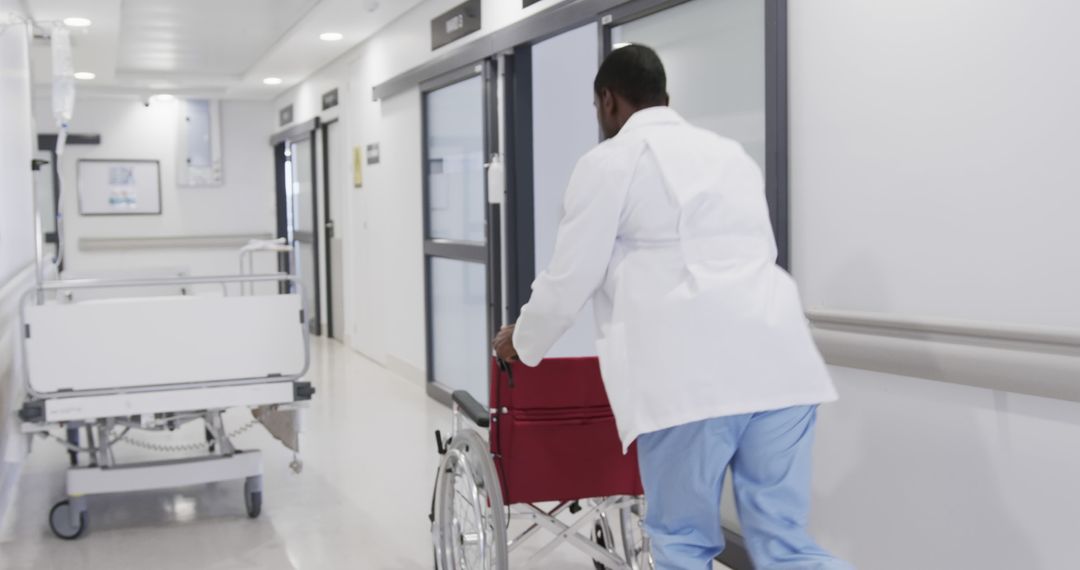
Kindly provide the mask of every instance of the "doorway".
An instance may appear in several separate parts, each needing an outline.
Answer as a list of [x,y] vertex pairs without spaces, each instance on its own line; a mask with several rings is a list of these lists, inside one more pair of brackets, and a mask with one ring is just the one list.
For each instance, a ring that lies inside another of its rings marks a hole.
[[285,253],[279,257],[279,271],[296,270],[302,286],[310,333],[316,335],[322,335],[322,303],[320,271],[320,240],[318,206],[318,150],[316,145],[319,121],[315,119],[274,136],[271,140],[275,151],[277,222],[277,236],[294,245],[295,254],[291,260]]

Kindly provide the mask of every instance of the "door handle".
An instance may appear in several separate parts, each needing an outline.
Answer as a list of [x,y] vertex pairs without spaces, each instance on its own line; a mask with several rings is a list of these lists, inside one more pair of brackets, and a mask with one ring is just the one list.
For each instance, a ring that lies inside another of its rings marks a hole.
[[328,221],[326,222],[325,223],[325,228],[329,237],[334,237],[334,222],[332,221]]

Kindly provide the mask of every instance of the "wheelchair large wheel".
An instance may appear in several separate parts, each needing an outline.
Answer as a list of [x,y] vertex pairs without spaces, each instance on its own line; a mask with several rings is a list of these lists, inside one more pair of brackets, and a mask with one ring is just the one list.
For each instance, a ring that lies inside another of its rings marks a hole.
[[433,531],[437,570],[505,570],[509,568],[507,547],[506,516],[499,480],[485,440],[476,431],[464,430],[454,435],[443,457],[436,480]]
[[[613,554],[616,554],[616,543],[612,529],[606,514],[602,514],[594,524],[592,539],[597,545]],[[601,561],[595,560],[593,562],[595,570],[610,570]]]
[[652,570],[654,566],[649,546],[649,540],[644,528],[644,515],[645,503],[642,498],[629,506],[624,507],[619,510],[621,536],[626,559],[633,570]]

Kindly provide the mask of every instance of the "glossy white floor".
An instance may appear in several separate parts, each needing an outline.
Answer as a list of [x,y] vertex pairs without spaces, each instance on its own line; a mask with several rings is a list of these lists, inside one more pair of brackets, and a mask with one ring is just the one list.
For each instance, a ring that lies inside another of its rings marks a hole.
[[[293,456],[259,426],[234,438],[239,448],[261,448],[266,456],[263,516],[252,521],[245,516],[239,482],[155,492],[94,497],[89,500],[90,522],[87,534],[74,542],[53,538],[47,526],[47,512],[61,494],[67,460],[65,450],[51,441],[36,440],[11,509],[0,531],[0,570],[103,570],[150,568],[155,570],[310,569],[432,569],[428,515],[436,460],[432,430],[449,425],[448,409],[426,397],[422,386],[399,377],[336,343],[315,339],[311,379],[318,391],[309,411],[304,442],[304,472],[297,476],[287,467]],[[565,546],[544,560],[540,569],[592,569],[591,562]],[[202,427],[196,422],[174,433],[140,437],[162,443],[182,443],[200,440]],[[121,443],[116,448],[121,461],[161,455]],[[225,418],[230,430],[251,419],[245,410],[233,410]]]

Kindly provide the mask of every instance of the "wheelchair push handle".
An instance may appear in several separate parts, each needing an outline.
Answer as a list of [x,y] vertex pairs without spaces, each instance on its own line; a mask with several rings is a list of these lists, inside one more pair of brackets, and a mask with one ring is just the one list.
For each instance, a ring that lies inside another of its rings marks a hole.
[[501,372],[506,374],[508,378],[508,383],[511,388],[515,387],[514,386],[514,381],[513,370],[510,362],[496,356],[496,362],[498,367]]

